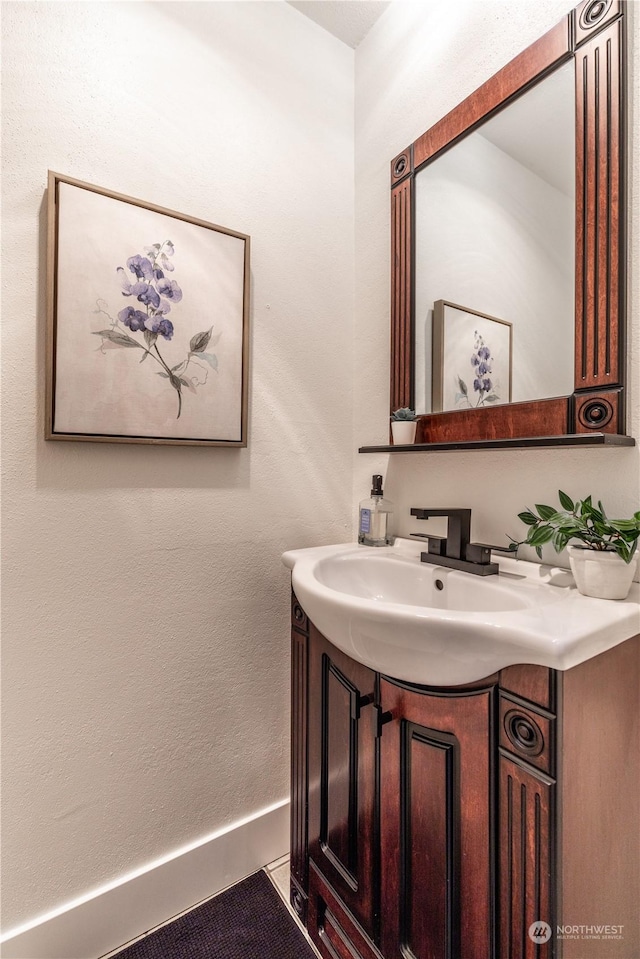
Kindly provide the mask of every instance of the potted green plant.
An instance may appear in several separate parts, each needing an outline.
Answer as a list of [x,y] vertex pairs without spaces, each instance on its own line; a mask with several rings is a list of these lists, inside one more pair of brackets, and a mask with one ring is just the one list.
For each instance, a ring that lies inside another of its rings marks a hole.
[[404,445],[411,444],[415,441],[417,412],[409,408],[401,408],[391,413],[391,427],[393,442],[396,445]]
[[[564,491],[559,491],[560,509],[538,503],[533,510],[528,509],[518,514],[519,519],[529,527],[526,538],[519,542],[512,540],[512,549],[517,549],[518,545],[525,544],[534,546],[539,557],[543,556],[541,546],[550,542],[558,553],[567,548],[572,572],[579,592],[588,596],[610,599],[624,599],[628,595],[637,565],[636,549],[640,535],[640,511],[634,513],[631,519],[609,519],[601,502],[594,506],[591,495],[575,502]],[[571,540],[578,540],[577,544],[570,545]]]

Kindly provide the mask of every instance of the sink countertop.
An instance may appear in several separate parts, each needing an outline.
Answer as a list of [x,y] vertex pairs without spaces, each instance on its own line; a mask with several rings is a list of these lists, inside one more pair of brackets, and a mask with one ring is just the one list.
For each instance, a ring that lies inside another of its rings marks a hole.
[[[570,570],[506,557],[498,559],[500,575],[483,577],[420,562],[420,553],[426,549],[426,541],[398,538],[392,547],[375,548],[349,543],[285,551],[281,560],[292,572],[292,583],[296,596],[315,626],[336,646],[365,665],[399,679],[430,685],[456,685],[481,679],[509,665],[529,663],[567,670],[640,633],[640,584],[634,583],[626,600],[614,601],[586,597],[577,592]],[[368,577],[384,582],[385,576],[395,581],[396,596],[413,589],[417,599],[390,600],[375,584],[369,589]],[[459,596],[457,609],[433,604],[449,593]],[[441,594],[428,592],[427,577],[438,578]],[[494,604],[496,608],[472,608],[477,594],[480,606]],[[511,596],[520,608],[508,608]],[[344,568],[346,586],[339,579]],[[349,570],[349,566],[358,570],[356,578]],[[405,578],[410,585],[403,589]]]

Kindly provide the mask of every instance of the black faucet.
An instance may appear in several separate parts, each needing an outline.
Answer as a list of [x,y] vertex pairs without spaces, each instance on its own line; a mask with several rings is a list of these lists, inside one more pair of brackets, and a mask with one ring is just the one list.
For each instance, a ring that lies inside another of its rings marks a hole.
[[471,510],[465,508],[445,509],[441,508],[437,509],[411,508],[411,515],[419,519],[427,519],[433,517],[446,516],[448,520],[446,538],[429,534],[410,534],[419,538],[426,538],[428,543],[428,551],[421,553],[421,561],[446,567],[453,568],[479,575],[493,575],[499,572],[498,564],[491,561],[491,545],[470,543]]

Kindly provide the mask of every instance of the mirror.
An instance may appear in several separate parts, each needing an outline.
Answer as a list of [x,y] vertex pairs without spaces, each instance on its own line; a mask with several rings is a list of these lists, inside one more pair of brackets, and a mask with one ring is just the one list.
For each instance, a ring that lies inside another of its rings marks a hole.
[[[574,361],[575,191],[575,125],[573,64],[565,64],[421,169],[415,178],[415,409],[422,413],[552,397],[573,392]],[[434,303],[442,301],[469,307],[466,323],[461,311],[447,308],[434,331]],[[503,338],[499,322],[511,324],[510,348],[504,358],[499,355]],[[474,348],[476,330],[484,342]],[[434,335],[443,350],[432,350]],[[491,354],[479,358],[478,349]]]
[[586,0],[555,27],[496,74],[392,161],[392,353],[391,410],[408,405],[420,412],[417,443],[440,444],[574,435],[624,434],[623,373],[624,323],[622,149],[623,4],[618,0]]

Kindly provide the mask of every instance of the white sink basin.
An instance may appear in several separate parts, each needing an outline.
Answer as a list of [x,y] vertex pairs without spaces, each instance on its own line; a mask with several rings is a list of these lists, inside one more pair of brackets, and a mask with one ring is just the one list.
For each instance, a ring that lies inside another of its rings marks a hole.
[[315,564],[313,575],[319,584],[341,593],[375,602],[441,610],[479,612],[496,612],[523,609],[559,601],[563,594],[542,585],[514,577],[510,579],[503,576],[480,577],[450,569],[417,562],[416,558],[384,550],[385,555],[379,555],[378,550],[344,552],[321,559]]
[[506,558],[499,561],[500,575],[483,577],[420,562],[419,555],[426,545],[416,541],[398,539],[393,547],[372,548],[349,544],[288,551],[282,560],[292,571],[292,585],[299,601],[316,627],[335,645],[360,662],[395,678],[431,685],[455,685],[481,679],[508,665],[527,662],[566,670],[640,632],[640,587],[635,583],[626,601],[612,601],[587,598],[578,593],[568,570]]

